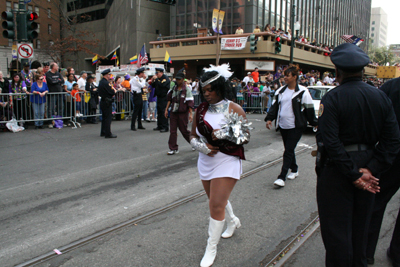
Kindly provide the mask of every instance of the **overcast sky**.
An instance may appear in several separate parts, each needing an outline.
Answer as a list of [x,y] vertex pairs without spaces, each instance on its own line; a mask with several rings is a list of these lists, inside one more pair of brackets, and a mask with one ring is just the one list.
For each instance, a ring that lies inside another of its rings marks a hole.
[[372,0],[372,7],[381,7],[385,12],[388,16],[388,24],[387,41],[387,45],[394,44],[400,44],[399,22],[398,17],[399,17],[400,5],[400,1],[398,0]]

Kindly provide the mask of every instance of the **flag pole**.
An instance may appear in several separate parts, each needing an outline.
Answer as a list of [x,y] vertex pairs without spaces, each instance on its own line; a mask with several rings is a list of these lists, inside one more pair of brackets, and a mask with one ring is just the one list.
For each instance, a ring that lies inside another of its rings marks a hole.
[[[218,14],[217,17],[217,30],[216,47],[216,66],[220,65],[219,64],[220,54],[219,56],[220,52],[219,39],[219,18],[220,4],[220,0],[218,0],[217,3]],[[222,24],[221,27],[222,29]]]

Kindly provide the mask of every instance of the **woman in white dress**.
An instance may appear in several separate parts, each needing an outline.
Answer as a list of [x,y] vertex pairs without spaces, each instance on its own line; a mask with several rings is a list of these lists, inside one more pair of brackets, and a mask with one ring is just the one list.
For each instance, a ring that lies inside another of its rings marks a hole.
[[204,188],[209,199],[210,219],[208,232],[209,236],[205,253],[200,265],[204,267],[213,265],[216,254],[217,245],[220,239],[223,228],[226,220],[227,226],[226,230],[222,235],[223,238],[228,238],[232,236],[236,228],[241,226],[240,221],[234,214],[230,203],[228,199],[236,183],[240,178],[242,170],[241,160],[245,159],[243,145],[239,145],[224,139],[217,133],[220,128],[220,124],[225,122],[225,116],[230,112],[238,113],[246,119],[245,113],[239,105],[228,100],[233,98],[233,93],[228,79],[232,74],[229,70],[229,65],[225,64],[217,67],[213,66],[205,70],[200,80],[200,94],[204,102],[197,109],[195,119],[193,122],[191,136],[191,143],[192,147],[199,151],[198,168],[199,173]]

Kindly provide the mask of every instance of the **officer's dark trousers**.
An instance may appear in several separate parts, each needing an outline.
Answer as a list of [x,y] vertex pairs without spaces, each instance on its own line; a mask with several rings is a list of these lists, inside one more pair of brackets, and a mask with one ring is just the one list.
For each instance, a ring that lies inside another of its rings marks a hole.
[[[380,230],[386,207],[392,196],[396,193],[400,186],[400,156],[398,155],[393,164],[391,168],[386,172],[381,175],[379,184],[380,188],[380,193],[377,193],[375,197],[374,206],[368,233],[367,258],[374,258],[374,256],[379,237]],[[394,246],[391,249],[393,257],[397,257],[396,262],[400,262],[400,225],[399,218],[397,218],[397,225],[396,223],[397,232],[395,231],[393,235],[392,242]],[[397,241],[397,246],[396,243],[395,238]],[[383,244],[386,246],[389,244]]]
[[105,100],[104,102],[103,99],[100,103],[100,107],[102,112],[101,133],[101,135],[107,136],[111,136],[111,131],[112,113],[112,106],[111,104],[107,104]]
[[142,96],[141,94],[135,94],[133,95],[134,111],[132,116],[131,125],[131,129],[135,129],[135,124],[136,119],[138,122],[138,128],[142,128],[141,116],[143,107],[143,103]]
[[169,149],[172,150],[178,150],[177,139],[177,129],[178,127],[180,131],[187,142],[190,143],[190,132],[187,128],[188,122],[188,112],[183,113],[179,113],[171,112],[170,115],[170,135],[168,143],[169,145]]
[[295,153],[295,149],[299,140],[301,139],[302,134],[303,130],[294,128],[295,129],[280,129],[281,134],[283,141],[285,150],[283,156],[283,163],[280,175],[277,177],[285,181],[289,168],[290,168],[292,172],[296,172],[298,171],[298,167],[296,163]]
[[[320,219],[322,239],[326,250],[326,267],[353,267],[367,266],[366,257],[366,248],[369,222],[371,217],[374,198],[374,194],[356,188],[349,179],[342,174],[334,163],[331,163],[327,166],[323,166],[320,174],[317,179],[317,200]],[[347,152],[358,167],[365,167],[372,155],[372,151],[362,151],[360,152]]]
[[157,124],[158,128],[163,129],[168,129],[169,125],[168,124],[168,120],[164,115],[167,103],[167,97],[161,97],[157,96]]

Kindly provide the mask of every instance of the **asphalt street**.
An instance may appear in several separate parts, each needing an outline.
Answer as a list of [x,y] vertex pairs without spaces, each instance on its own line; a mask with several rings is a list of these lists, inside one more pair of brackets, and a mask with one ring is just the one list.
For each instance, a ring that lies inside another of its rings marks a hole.
[[[30,130],[19,133],[0,133],[1,176],[0,181],[0,266],[13,266],[107,228],[168,204],[202,190],[196,167],[197,155],[182,137],[178,135],[179,155],[167,156],[169,134],[152,131],[156,123],[145,123],[146,131],[130,131],[130,121],[113,121],[112,132],[118,135],[118,139],[106,139],[99,137],[100,125],[85,125],[81,128]],[[300,178],[289,182],[285,188],[276,190],[272,184],[279,172],[280,164],[276,165],[247,177],[238,183],[231,198],[235,211],[242,221],[242,226],[233,238],[221,242],[215,266],[257,266],[277,251],[316,214],[314,159],[310,155],[310,146],[315,145],[315,136],[310,130],[303,135],[297,150],[308,148],[299,155]],[[44,263],[40,266],[198,266],[206,244],[208,219],[207,201],[205,196],[131,227],[124,228],[101,239]],[[244,172],[281,157],[283,150],[280,134],[265,128],[264,115],[251,114],[249,118],[254,127],[250,143],[245,146],[247,160],[242,163]]]

